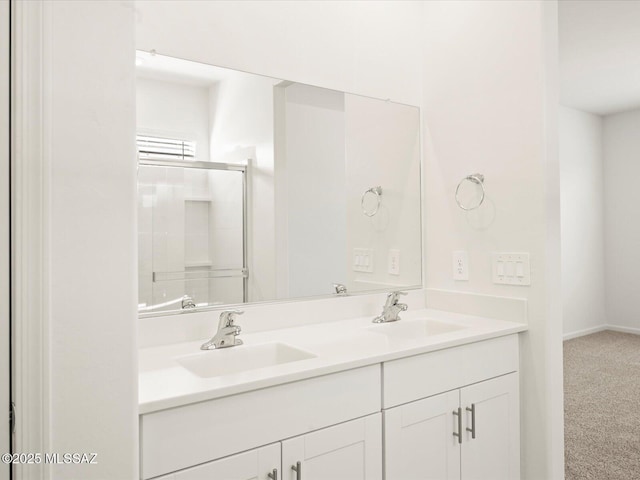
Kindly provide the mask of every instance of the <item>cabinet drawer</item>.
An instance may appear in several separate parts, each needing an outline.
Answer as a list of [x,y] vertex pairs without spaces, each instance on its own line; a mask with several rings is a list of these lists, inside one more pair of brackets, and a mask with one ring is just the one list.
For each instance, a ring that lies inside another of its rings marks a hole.
[[277,386],[148,414],[141,416],[140,424],[141,444],[141,468],[142,478],[147,479],[291,437],[380,411],[381,407],[380,393],[381,385],[379,364],[357,369]]
[[509,335],[488,340],[383,363],[383,407],[387,408],[406,403],[518,370],[518,335]]

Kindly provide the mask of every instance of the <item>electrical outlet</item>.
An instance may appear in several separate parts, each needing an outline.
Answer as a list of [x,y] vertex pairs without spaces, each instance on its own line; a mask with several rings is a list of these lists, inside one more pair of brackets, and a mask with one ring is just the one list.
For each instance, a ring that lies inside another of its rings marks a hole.
[[392,275],[400,275],[400,251],[396,249],[390,249],[388,257],[388,273]]
[[452,256],[453,264],[453,280],[461,280],[465,281],[469,280],[469,276],[468,253],[465,251],[454,251]]

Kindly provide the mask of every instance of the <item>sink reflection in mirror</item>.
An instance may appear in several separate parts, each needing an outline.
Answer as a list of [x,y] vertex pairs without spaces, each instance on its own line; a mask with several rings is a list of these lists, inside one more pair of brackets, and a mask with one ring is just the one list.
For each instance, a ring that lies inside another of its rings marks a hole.
[[175,359],[179,364],[199,377],[207,378],[232,374],[315,358],[317,356],[307,351],[298,349],[283,343],[267,343],[258,345],[244,345],[228,349],[214,350],[177,357]]
[[375,325],[367,328],[368,331],[386,336],[395,341],[414,340],[448,333],[464,329],[469,327],[428,319],[417,319],[415,320],[402,320],[395,322]]
[[[139,312],[141,316],[188,312],[234,304],[338,295],[421,287],[421,210],[420,113],[417,107],[160,55],[138,51],[136,90],[138,164]],[[336,292],[336,283],[346,287]]]

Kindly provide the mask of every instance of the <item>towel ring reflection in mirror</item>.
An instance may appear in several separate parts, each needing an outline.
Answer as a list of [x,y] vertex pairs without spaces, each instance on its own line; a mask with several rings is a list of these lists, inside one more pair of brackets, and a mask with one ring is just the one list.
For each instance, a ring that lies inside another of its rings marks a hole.
[[[468,211],[476,209],[481,206],[484,201],[485,197],[484,179],[484,175],[477,173],[466,176],[466,177],[461,180],[457,186],[455,194],[455,199],[458,206],[460,208],[463,210]],[[480,199],[477,204],[469,205],[465,205],[460,202],[459,197],[459,193],[461,186],[467,181],[472,182],[480,187],[481,191]]]
[[[382,188],[381,186],[376,186],[370,188],[363,193],[361,199],[361,207],[364,214],[369,217],[373,217],[378,211],[381,204]],[[374,208],[368,209],[365,206],[365,202],[366,198],[369,194],[374,195],[376,200]]]

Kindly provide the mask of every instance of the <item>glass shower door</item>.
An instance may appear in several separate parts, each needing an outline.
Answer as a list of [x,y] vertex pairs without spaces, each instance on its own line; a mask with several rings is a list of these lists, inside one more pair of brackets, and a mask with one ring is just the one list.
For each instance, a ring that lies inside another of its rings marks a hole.
[[181,166],[168,166],[163,162],[150,162],[140,165],[138,179],[139,213],[139,309],[141,313],[183,310],[193,308],[245,302],[248,272],[246,266],[246,206],[245,170],[244,166],[185,161]]

